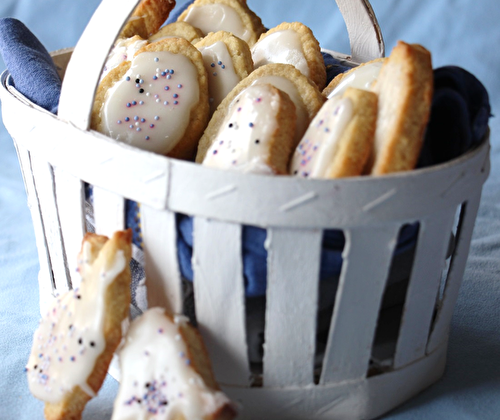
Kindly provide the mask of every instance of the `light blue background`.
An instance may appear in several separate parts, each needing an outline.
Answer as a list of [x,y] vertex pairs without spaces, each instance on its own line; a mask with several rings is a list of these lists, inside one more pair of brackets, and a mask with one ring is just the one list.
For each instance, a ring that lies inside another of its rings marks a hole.
[[[492,172],[485,187],[464,282],[453,320],[446,373],[442,381],[383,418],[394,420],[446,419],[461,420],[496,420],[500,418],[500,190],[499,122],[496,117],[491,122]],[[21,176],[11,138],[0,123],[0,334],[0,420],[42,420],[42,404],[30,395],[23,370],[31,345],[32,334],[38,322],[38,261],[31,221]],[[476,75],[490,91],[493,113],[498,112],[500,96],[500,9],[498,0],[421,0],[417,1],[373,0],[372,4],[381,25],[388,54],[398,39],[422,44],[432,52],[434,67],[450,64],[462,66]],[[49,50],[73,46],[98,4],[99,0],[1,0],[0,17],[12,16],[22,20],[40,39]],[[268,28],[284,21],[301,21],[313,29],[322,46],[347,53],[349,49],[345,26],[333,0],[248,0],[250,7],[260,15]],[[85,420],[110,418],[113,400],[117,389],[117,383],[109,376],[98,397],[87,406],[83,416]],[[0,69],[5,68],[0,59]]]

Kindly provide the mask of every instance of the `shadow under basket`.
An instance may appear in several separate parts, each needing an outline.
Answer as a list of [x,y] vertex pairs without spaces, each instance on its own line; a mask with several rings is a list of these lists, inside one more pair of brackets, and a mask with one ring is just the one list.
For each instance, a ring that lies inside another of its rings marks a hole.
[[[160,306],[183,313],[185,293],[177,256],[177,214],[193,216],[193,295],[197,323],[207,345],[216,376],[225,392],[241,405],[241,419],[371,419],[384,414],[438,380],[443,374],[451,318],[464,272],[483,184],[489,174],[489,137],[465,155],[444,165],[381,177],[360,177],[338,180],[312,180],[225,172],[141,151],[70,123],[37,107],[7,84],[9,73],[2,74],[0,92],[4,122],[16,145],[36,235],[40,264],[39,278],[41,310],[47,307],[53,295],[77,286],[76,259],[85,231],[85,183],[93,185],[95,232],[108,235],[125,228],[125,199],[140,203],[148,306]],[[266,229],[267,281],[266,297],[254,302],[245,297],[242,251],[243,225]],[[326,229],[341,230],[345,238],[340,274],[331,288],[319,281],[323,235]],[[399,235],[404,225],[418,224],[414,245],[408,253],[396,257]],[[259,312],[261,328],[258,360],[251,354],[252,328],[247,317]],[[53,53],[63,74],[72,52],[68,50]],[[322,297],[329,294],[332,300],[322,306]]]

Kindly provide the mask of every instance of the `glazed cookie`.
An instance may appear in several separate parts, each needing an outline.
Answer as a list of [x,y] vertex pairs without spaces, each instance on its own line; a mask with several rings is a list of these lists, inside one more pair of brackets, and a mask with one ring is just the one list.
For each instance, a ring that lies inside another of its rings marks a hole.
[[101,81],[110,71],[119,66],[123,62],[132,60],[136,53],[142,48],[148,44],[148,41],[144,40],[139,36],[137,35],[130,38],[120,38],[115,42],[114,46],[109,54],[102,73],[101,77]]
[[389,58],[385,60],[377,80],[372,89],[378,96],[378,114],[373,153],[370,163],[371,173],[377,175],[413,169],[416,165],[423,142],[425,131],[429,117],[433,92],[433,73],[430,53],[425,48],[416,44],[412,45],[399,41]]
[[281,63],[294,65],[303,74],[311,79],[317,85],[320,90],[324,88],[326,83],[326,68],[319,44],[312,32],[308,27],[299,22],[289,23],[284,22],[262,35],[259,40],[252,48],[252,55],[254,62],[255,68],[271,63]]
[[225,169],[233,169],[245,172],[268,174],[286,174],[289,159],[294,147],[294,137],[296,116],[294,104],[287,94],[268,84],[257,84],[247,88],[236,98],[234,103],[230,105],[228,114],[203,161],[203,165]]
[[349,87],[343,94],[335,96],[327,101],[311,123],[302,140],[295,151],[290,166],[290,173],[301,177],[318,178],[335,178],[361,175],[364,167],[372,149],[377,115],[377,96],[372,92]]
[[149,38],[149,42],[154,42],[159,41],[166,38],[179,37],[187,40],[192,43],[196,42],[204,36],[202,32],[188,23],[181,21],[177,21],[164,26],[157,32]]
[[323,95],[328,98],[330,98],[338,94],[343,94],[348,87],[352,87],[360,89],[369,90],[378,77],[381,68],[385,58],[381,58],[361,64],[344,73],[337,75],[328,85],[323,91]]
[[170,13],[176,4],[175,0],[142,0],[136,8],[126,24],[125,25],[120,35],[121,38],[129,38],[138,35],[145,39],[157,32],[167,19]]
[[114,352],[121,341],[121,324],[127,318],[130,304],[130,274],[129,263],[131,256],[131,231],[115,233],[112,239],[88,233],[83,242],[78,264],[82,278],[81,287],[56,297],[51,309],[43,319],[34,335],[33,345],[26,369],[30,390],[35,397],[45,402],[45,416],[47,420],[79,419],[87,402],[96,395],[104,380]]
[[99,85],[92,114],[92,128],[120,141],[143,149],[181,159],[193,159],[199,139],[208,121],[209,107],[207,77],[200,52],[189,42],[180,38],[169,38],[148,45],[138,51],[132,62],[125,62],[108,74]]
[[221,30],[229,32],[245,41],[251,46],[255,44],[261,34],[266,31],[259,17],[249,9],[246,3],[240,0],[196,0],[178,18],[179,21],[185,21],[198,28],[206,35],[212,32],[216,32]]
[[132,323],[119,354],[121,373],[120,387],[114,406],[112,420],[138,419],[179,420],[191,419],[210,420],[231,420],[236,414],[233,404],[220,390],[215,380],[208,355],[201,337],[196,329],[189,324],[187,318],[180,316],[172,316],[159,308],[151,308]]
[[207,72],[211,113],[214,113],[219,104],[240,81],[248,76],[253,70],[253,63],[250,50],[247,43],[227,32],[223,31],[219,31],[208,35],[194,45],[202,54],[204,62],[205,68]]
[[203,161],[207,151],[214,141],[218,134],[221,126],[226,119],[228,113],[237,96],[247,88],[252,85],[259,84],[270,84],[287,93],[290,98],[294,103],[296,110],[296,125],[293,148],[297,145],[305,132],[310,122],[319,110],[324,102],[325,99],[315,84],[311,81],[293,66],[286,64],[268,64],[254,71],[246,78],[241,81],[220,104],[209,123],[199,143],[196,160],[199,164]]

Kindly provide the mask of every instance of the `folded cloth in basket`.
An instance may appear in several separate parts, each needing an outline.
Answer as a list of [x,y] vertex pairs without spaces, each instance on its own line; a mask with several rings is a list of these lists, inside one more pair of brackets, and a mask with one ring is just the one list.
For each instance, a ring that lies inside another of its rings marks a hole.
[[[449,66],[435,70],[435,90],[430,122],[426,134],[424,145],[418,167],[423,167],[448,161],[461,155],[479,143],[488,129],[488,121],[490,114],[489,98],[484,86],[471,74],[464,69]],[[17,90],[40,106],[56,114],[61,85],[56,69],[47,51],[31,32],[20,22],[14,19],[5,18],[0,20],[0,51],[11,74]],[[244,242],[243,249],[244,271],[247,296],[261,296],[265,294],[266,284],[266,267],[267,253],[264,246],[266,233],[264,229],[253,227],[245,227],[243,233]],[[344,241],[342,231],[325,231],[321,265],[321,279],[337,278],[340,271]],[[182,274],[188,280],[194,279],[191,265],[192,249],[192,218],[180,215],[178,219],[178,247],[179,261]],[[141,245],[139,206],[127,200],[127,227],[134,229],[134,242],[140,249]],[[417,225],[408,225],[401,232],[396,253],[402,253],[414,244],[418,228]],[[325,64],[327,68],[328,81],[338,74],[349,69],[343,63],[324,53]]]
[[0,23],[0,50],[6,65],[13,79],[14,87],[31,101],[43,108],[53,113],[57,112],[61,86],[61,80],[51,57],[47,50],[25,25],[18,20],[10,18],[1,18]]

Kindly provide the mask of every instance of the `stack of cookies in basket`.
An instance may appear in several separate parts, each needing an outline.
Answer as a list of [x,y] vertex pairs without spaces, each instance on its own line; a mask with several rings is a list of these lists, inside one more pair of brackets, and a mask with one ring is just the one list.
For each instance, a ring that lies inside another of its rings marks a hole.
[[433,90],[433,74],[430,53],[420,46],[399,42],[389,57],[362,65],[327,81],[325,62],[318,42],[310,29],[300,23],[283,23],[267,31],[256,14],[241,0],[196,0],[172,22],[160,28],[175,2],[143,2],[123,30],[108,60],[96,97],[92,118],[92,128],[127,144],[174,158],[193,160],[206,166],[265,174],[285,174],[315,178],[330,178],[371,174],[376,175],[413,169],[417,163],[430,113]]

